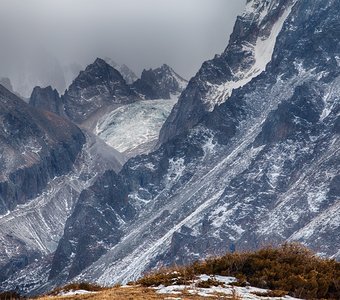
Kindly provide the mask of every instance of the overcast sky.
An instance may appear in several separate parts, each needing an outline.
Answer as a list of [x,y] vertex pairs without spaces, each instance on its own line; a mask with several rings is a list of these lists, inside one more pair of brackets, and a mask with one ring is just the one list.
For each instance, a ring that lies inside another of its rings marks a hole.
[[[118,62],[128,64],[138,75],[144,68],[157,67],[163,63],[167,63],[183,76],[189,78],[197,72],[203,61],[211,58],[217,53],[221,53],[226,46],[236,17],[242,10],[245,5],[246,0],[0,0],[0,60],[0,68],[20,54],[41,48],[51,53],[63,64],[74,62],[86,64],[92,61],[97,57],[103,57],[107,56]],[[3,47],[5,40],[7,47]]]

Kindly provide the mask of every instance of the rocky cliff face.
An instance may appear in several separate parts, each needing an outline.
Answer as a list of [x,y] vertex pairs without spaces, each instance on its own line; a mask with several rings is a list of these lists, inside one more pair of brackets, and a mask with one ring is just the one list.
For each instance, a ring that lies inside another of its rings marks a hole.
[[72,120],[78,123],[81,123],[98,110],[106,106],[117,104],[131,103],[139,98],[127,84],[121,74],[111,66],[101,59],[96,59],[96,61],[79,74],[65,93],[62,98],[66,115]]
[[45,88],[37,87],[34,88],[29,101],[29,104],[36,108],[47,111],[49,111],[61,116],[64,114],[62,101],[57,90],[53,90],[51,86]]
[[1,111],[0,119],[2,125],[0,131],[1,142],[0,189],[1,201],[0,212],[5,214],[8,210],[12,210],[16,205],[25,203],[41,192],[49,180],[56,176],[64,174],[70,170],[74,162],[84,143],[85,139],[81,131],[71,123],[53,114],[46,112],[41,113],[30,106],[1,86],[0,89],[0,101]]
[[204,63],[198,73],[190,81],[163,127],[160,134],[159,144],[164,142],[179,134],[186,132],[202,121],[205,115],[212,111],[216,105],[220,105],[229,98],[233,90],[237,89],[245,85],[264,71],[266,66],[270,62],[277,37],[289,13],[292,6],[296,1],[292,0],[262,1],[251,0],[247,1],[246,8],[243,14],[237,18],[228,46],[222,54],[217,56],[213,59]]
[[171,68],[165,64],[159,68],[155,69],[145,70],[142,72],[141,79],[137,80],[132,86],[138,94],[139,94],[145,99],[170,99],[171,95],[175,95],[181,93],[187,85],[187,81],[180,76]]
[[[25,217],[21,214],[12,213],[29,207],[32,200],[39,196],[47,189],[49,182],[56,177],[65,175],[70,172],[85,142],[85,138],[82,132],[73,124],[51,113],[38,111],[0,85],[0,120],[1,124],[0,133],[0,216],[1,229],[0,258],[0,280],[2,281],[14,271],[23,267],[41,255],[29,246],[31,241],[29,237],[34,236],[33,229],[40,226],[36,223],[40,217],[31,218],[32,225],[31,232],[25,236],[25,230],[19,225]],[[6,219],[11,220],[12,225],[7,228]],[[39,209],[33,206],[32,208]]]

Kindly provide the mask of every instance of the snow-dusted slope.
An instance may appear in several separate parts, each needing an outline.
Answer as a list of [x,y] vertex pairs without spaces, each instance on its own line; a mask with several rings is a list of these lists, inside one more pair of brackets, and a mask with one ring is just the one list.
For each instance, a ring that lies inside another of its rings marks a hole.
[[109,145],[128,156],[134,156],[140,153],[146,153],[154,146],[159,134],[160,129],[168,116],[172,108],[177,101],[177,97],[176,96],[169,100],[162,99],[158,100],[144,100],[122,106],[114,110],[101,118],[97,123],[95,133]]
[[245,11],[241,18],[247,20],[251,20],[251,22],[256,22],[259,27],[260,32],[254,40],[244,40],[241,45],[246,59],[241,65],[235,68],[231,67],[233,76],[231,80],[221,84],[215,84],[208,82],[209,88],[209,92],[203,100],[203,102],[209,111],[212,111],[216,105],[219,105],[226,101],[230,96],[234,89],[238,89],[248,83],[254,78],[261,74],[265,69],[267,65],[271,60],[276,42],[276,39],[281,30],[285,20],[289,15],[293,6],[297,0],[292,1],[280,14],[278,18],[272,26],[269,26],[266,19],[272,10],[276,9],[280,1],[266,1],[268,2],[252,0],[247,3]]
[[[300,0],[292,7],[282,0],[277,8],[282,14],[287,10],[291,11],[277,38],[272,60],[263,73],[232,94],[228,100],[201,119],[201,123],[188,133],[171,139],[152,154],[130,160],[124,167],[120,175],[130,184],[131,191],[126,194],[139,213],[137,219],[121,227],[125,234],[120,242],[76,278],[79,280],[94,280],[106,284],[134,279],[150,268],[164,264],[185,263],[210,254],[225,252],[229,247],[238,249],[255,248],[262,244],[296,240],[304,242],[320,254],[337,257],[340,243],[338,232],[340,227],[338,215],[340,154],[339,87],[340,70],[336,59],[340,52],[337,30],[339,2]],[[311,43],[315,46],[308,51],[304,50]],[[271,24],[273,20],[270,15],[265,18]],[[320,28],[329,35],[323,35]]]
[[[224,54],[204,64],[196,77],[192,79],[168,119],[158,150],[130,159],[118,175],[108,171],[97,179],[93,185],[81,193],[77,207],[68,219],[63,236],[54,255],[49,274],[36,277],[36,281],[43,280],[42,291],[71,280],[92,281],[107,285],[132,280],[151,268],[174,263],[181,264],[214,254],[223,253],[229,249],[244,249],[255,248],[268,243],[276,244],[288,240],[300,240],[320,254],[339,258],[340,237],[339,233],[340,165],[340,71],[338,60],[340,56],[339,19],[340,2],[331,0],[299,0],[295,2],[289,0],[249,1],[246,14],[238,18],[230,43]],[[213,85],[224,86],[226,82],[238,81],[235,70],[255,71],[262,70],[260,74],[230,94],[220,90],[228,99],[210,111],[203,101]],[[267,44],[271,59],[263,71],[264,63],[255,64],[253,47],[242,50],[245,42],[258,45],[258,37],[269,37],[275,36],[275,45],[272,53],[272,38]],[[21,279],[14,276],[9,286],[21,285]],[[276,37],[275,26],[281,29]]]
[[204,63],[195,77],[191,79],[186,89],[182,94],[180,98],[163,127],[160,133],[160,144],[168,140],[177,135],[187,131],[199,123],[206,114],[214,109],[216,105],[220,105],[226,101],[234,90],[243,86],[262,73],[271,59],[276,41],[276,39],[296,0],[273,0],[269,1],[255,0],[248,0],[244,14],[238,17],[228,45],[224,52],[213,59]]
[[126,159],[119,153],[91,134],[86,133],[86,137],[87,141],[70,172],[64,175],[56,177],[49,181],[47,186],[38,197],[23,205],[19,205],[13,210],[9,211],[4,215],[0,216],[0,266],[4,279],[17,269],[23,268],[26,265],[42,259],[56,250],[59,241],[63,234],[65,224],[67,219],[72,213],[81,192],[85,189],[92,185],[96,178],[102,174],[108,169],[112,169],[118,172]]

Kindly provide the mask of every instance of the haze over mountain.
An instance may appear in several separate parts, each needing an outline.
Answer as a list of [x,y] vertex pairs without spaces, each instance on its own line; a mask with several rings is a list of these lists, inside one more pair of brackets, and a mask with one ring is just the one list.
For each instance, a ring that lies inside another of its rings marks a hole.
[[232,29],[236,16],[242,9],[244,5],[240,0],[188,0],[184,1],[178,0],[169,1],[161,0],[103,0],[99,2],[91,0],[32,0],[28,1],[18,0],[2,0],[0,12],[0,38],[1,42],[0,61],[0,77],[9,77],[15,90],[27,98],[37,84],[44,87],[50,85],[61,93],[79,73],[74,74],[72,66],[80,65],[82,69],[99,57],[109,57],[121,65],[127,64],[139,77],[143,69],[156,68],[165,63],[171,66],[180,74],[186,78],[192,77],[197,71],[203,61],[222,51]]

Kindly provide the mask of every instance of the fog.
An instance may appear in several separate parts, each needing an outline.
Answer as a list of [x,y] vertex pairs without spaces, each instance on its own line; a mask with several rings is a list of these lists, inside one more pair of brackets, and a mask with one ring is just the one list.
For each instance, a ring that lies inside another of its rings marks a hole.
[[[188,79],[194,75],[204,61],[223,51],[226,46],[237,15],[241,13],[246,0],[0,0],[0,75],[9,77],[20,92],[37,83],[57,85],[54,73],[46,75],[46,69],[53,73],[67,70],[71,64],[75,63],[83,67],[90,63],[97,57],[109,57],[121,64],[126,63],[138,76],[144,68],[157,67],[164,63],[170,64],[179,74]],[[69,80],[66,74],[66,85]],[[59,89],[63,89],[61,82]]]

